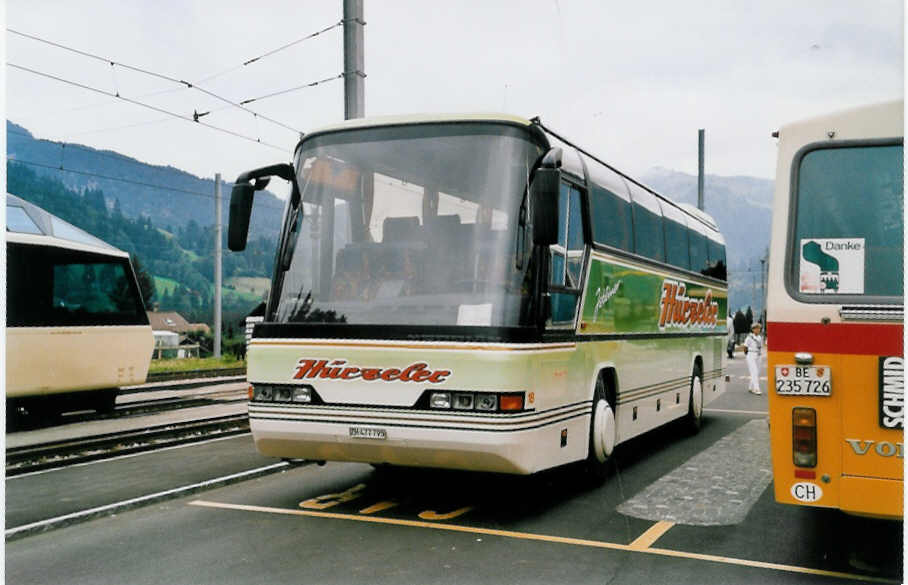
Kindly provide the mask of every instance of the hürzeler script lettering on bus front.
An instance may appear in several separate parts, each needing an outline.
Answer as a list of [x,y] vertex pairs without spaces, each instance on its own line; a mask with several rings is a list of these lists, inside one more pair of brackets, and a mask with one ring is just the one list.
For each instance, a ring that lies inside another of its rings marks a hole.
[[299,360],[293,379],[315,379],[354,380],[394,382],[410,382],[435,384],[444,382],[453,372],[449,370],[431,370],[426,362],[418,362],[401,369],[395,368],[380,368],[356,366],[349,366],[345,359],[321,360],[304,358]]

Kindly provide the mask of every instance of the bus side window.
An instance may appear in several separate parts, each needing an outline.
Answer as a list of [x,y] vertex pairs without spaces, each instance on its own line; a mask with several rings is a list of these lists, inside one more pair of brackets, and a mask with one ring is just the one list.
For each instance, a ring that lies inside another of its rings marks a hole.
[[594,238],[597,243],[605,244],[626,251],[633,251],[633,232],[630,203],[607,190],[594,184],[591,193],[591,201],[592,223]]
[[709,265],[707,246],[707,238],[696,230],[691,229],[689,232],[690,248],[690,255],[691,269],[696,272],[701,272],[708,269]]
[[663,227],[663,219],[658,198],[650,192],[635,184],[630,184],[630,190],[633,203],[634,247],[636,254],[661,262],[665,260],[665,251]]
[[721,280],[727,280],[727,270],[725,246],[709,237],[708,242],[709,269],[703,273]]

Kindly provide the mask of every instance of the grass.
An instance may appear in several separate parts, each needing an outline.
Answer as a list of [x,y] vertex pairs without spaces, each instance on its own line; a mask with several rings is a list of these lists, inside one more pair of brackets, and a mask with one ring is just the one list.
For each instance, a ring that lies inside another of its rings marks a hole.
[[239,292],[257,295],[260,299],[265,290],[269,289],[271,284],[271,280],[264,277],[230,277],[225,280],[225,284],[231,285]]
[[166,293],[173,294],[174,289],[180,284],[175,280],[166,277],[154,276],[154,280],[156,292],[157,295],[162,295]]
[[212,358],[196,358],[174,359],[152,360],[149,369],[149,373],[174,372],[226,368],[237,368],[246,366],[245,360],[238,360],[232,355],[224,355],[221,359]]

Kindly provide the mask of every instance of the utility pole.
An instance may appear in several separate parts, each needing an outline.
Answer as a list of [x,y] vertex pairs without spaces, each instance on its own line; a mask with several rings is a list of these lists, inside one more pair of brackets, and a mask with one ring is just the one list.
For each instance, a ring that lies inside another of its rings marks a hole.
[[768,269],[764,273],[764,269],[766,266],[767,258],[764,256],[761,260],[761,277],[762,299],[762,313],[764,317],[764,328],[765,326],[765,321],[768,320],[767,303],[767,291]]
[[700,210],[704,210],[704,157],[705,135],[705,129],[698,129],[698,191],[697,208]]
[[751,269],[752,279],[752,302],[751,307],[756,309],[756,278],[755,271]]
[[221,358],[221,321],[222,315],[221,296],[222,274],[222,218],[221,195],[221,174],[216,172],[215,179],[215,241],[214,276],[215,280],[214,309],[214,358]]
[[363,30],[365,23],[363,19],[363,0],[343,0],[344,36],[344,76],[345,98],[345,119],[361,118],[365,116],[364,89],[364,53]]

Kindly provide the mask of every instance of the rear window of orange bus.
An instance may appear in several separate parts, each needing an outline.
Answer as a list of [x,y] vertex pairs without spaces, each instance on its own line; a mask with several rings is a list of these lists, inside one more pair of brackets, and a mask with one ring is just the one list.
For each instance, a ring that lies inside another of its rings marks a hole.
[[839,296],[859,295],[865,297],[902,297],[903,290],[903,146],[899,144],[874,144],[815,149],[803,155],[797,168],[793,210],[794,236],[791,248],[790,266],[793,288],[804,300],[824,302]]

